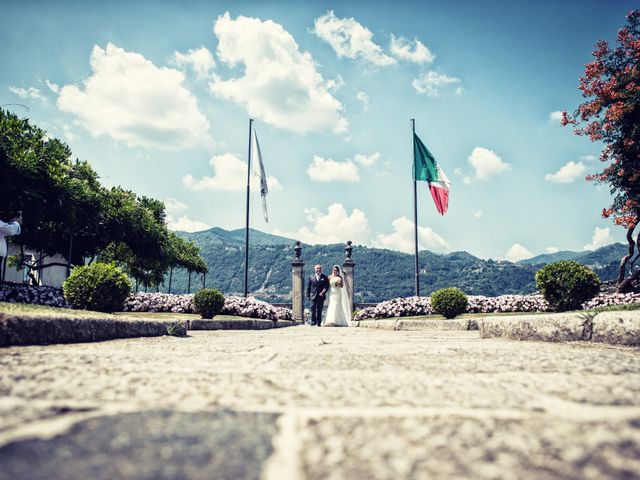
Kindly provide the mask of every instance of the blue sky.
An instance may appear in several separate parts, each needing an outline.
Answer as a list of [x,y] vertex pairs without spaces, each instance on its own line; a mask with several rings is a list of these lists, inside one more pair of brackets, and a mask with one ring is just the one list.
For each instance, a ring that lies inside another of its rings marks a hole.
[[315,244],[353,241],[357,244],[412,251],[411,117],[416,119],[416,130],[452,181],[448,214],[438,216],[425,184],[418,184],[420,248],[440,252],[464,250],[481,257],[516,260],[551,251],[592,249],[624,238],[623,230],[600,218],[599,211],[610,203],[609,189],[584,182],[584,175],[602,168],[597,158],[601,147],[560,126],[556,112],[573,109],[581,102],[578,80],[598,38],[612,41],[635,2],[542,1],[366,2],[214,2],[40,2],[4,1],[0,7],[0,104],[23,104],[4,107],[26,117],[69,144],[76,157],[90,161],[106,185],[117,185],[166,201],[171,228],[194,231],[214,226],[231,229],[244,227],[244,196],[249,116],[254,118],[269,182],[269,224],[263,221],[258,198],[252,195],[251,227]]

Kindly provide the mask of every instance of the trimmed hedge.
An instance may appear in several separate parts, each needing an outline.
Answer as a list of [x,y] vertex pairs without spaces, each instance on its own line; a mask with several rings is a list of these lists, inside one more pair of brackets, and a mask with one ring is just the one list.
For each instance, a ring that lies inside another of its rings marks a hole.
[[594,298],[599,291],[601,283],[597,275],[588,267],[575,261],[565,260],[549,264],[540,269],[536,274],[536,286],[553,309],[558,312],[581,309],[582,304]]
[[195,293],[193,300],[194,308],[195,312],[200,314],[202,319],[211,319],[222,311],[225,301],[224,295],[218,289],[202,289]]
[[106,312],[120,311],[131,291],[131,283],[126,275],[113,264],[97,263],[74,268],[69,276],[62,285],[65,299],[75,308]]
[[431,304],[435,312],[439,313],[448,319],[452,319],[466,311],[468,304],[468,298],[462,291],[456,288],[444,288],[433,293],[431,297]]

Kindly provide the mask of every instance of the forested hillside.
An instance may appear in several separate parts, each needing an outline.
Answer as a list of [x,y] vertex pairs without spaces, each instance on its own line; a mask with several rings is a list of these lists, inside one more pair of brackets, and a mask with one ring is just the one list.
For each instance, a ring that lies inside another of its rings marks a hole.
[[[466,252],[455,252],[443,255],[423,250],[420,254],[421,278],[421,294],[426,295],[443,287],[457,287],[469,294],[494,296],[504,294],[535,293],[535,273],[545,261],[534,264],[479,259]],[[390,250],[354,246],[353,259],[356,263],[356,302],[377,302],[396,297],[414,295],[414,261],[412,255]],[[251,230],[249,289],[255,296],[273,302],[290,302],[291,276],[291,262],[294,256],[294,241]],[[227,231],[215,228],[202,232],[179,234],[201,246],[201,254],[210,267],[205,286],[217,288],[226,293],[239,293],[243,291],[244,248],[244,230]],[[562,252],[562,258],[576,259],[593,267],[603,280],[614,278],[624,245],[614,244],[593,252]],[[316,263],[323,265],[325,271],[329,271],[331,266],[345,260],[344,245],[303,245],[302,258],[305,263],[305,274],[309,275]],[[185,271],[175,270],[172,279],[172,293],[187,292],[188,276]],[[193,274],[191,292],[201,287],[201,277]],[[168,276],[162,291],[168,289]]]

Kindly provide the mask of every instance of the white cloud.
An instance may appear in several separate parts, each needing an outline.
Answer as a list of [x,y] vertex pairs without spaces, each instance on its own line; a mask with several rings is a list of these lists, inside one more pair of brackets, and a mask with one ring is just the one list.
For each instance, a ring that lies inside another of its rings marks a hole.
[[435,97],[439,95],[439,88],[448,85],[460,82],[460,79],[454,77],[450,77],[444,74],[440,74],[434,71],[430,71],[417,78],[412,81],[412,85],[417,92],[431,97]]
[[77,128],[75,128],[69,124],[67,123],[63,123],[62,126],[65,138],[70,142],[72,142],[78,139],[80,137],[77,133]]
[[200,78],[204,78],[208,76],[211,71],[215,68],[216,64],[212,54],[206,47],[202,46],[197,49],[189,49],[186,53],[174,52],[173,63],[179,67],[190,67],[196,74]]
[[376,152],[370,155],[358,154],[357,153],[354,157],[355,162],[361,165],[366,167],[370,167],[374,165],[378,161],[380,157],[380,152]]
[[603,228],[596,227],[593,234],[591,243],[583,246],[583,250],[592,251],[615,242],[612,236],[611,237],[609,227]]
[[167,224],[169,229],[174,231],[178,231],[193,232],[205,230],[211,228],[211,226],[204,222],[199,221],[190,219],[187,214],[176,220],[171,216],[167,216]]
[[339,58],[360,59],[378,66],[385,66],[397,63],[394,59],[384,54],[382,48],[372,41],[373,33],[367,28],[362,25],[353,18],[348,18],[338,19],[335,15],[333,11],[328,11],[326,14],[316,19],[314,25],[313,33],[326,42],[333,48]]
[[360,92],[357,92],[356,98],[362,103],[364,111],[367,111],[369,106],[369,102],[370,100],[368,94],[362,91],[358,91]]
[[316,69],[316,64],[308,52],[301,52],[293,37],[280,25],[270,20],[264,22],[259,19],[239,16],[233,21],[228,12],[218,18],[214,26],[214,32],[219,40],[217,54],[220,60],[231,68],[240,64],[244,66],[243,76],[226,80],[216,77],[209,86],[214,94],[244,107],[250,115],[274,126],[299,133],[329,129],[336,133],[347,132],[348,122],[342,116],[342,104],[329,93],[326,82]]
[[468,185],[473,179],[486,180],[510,168],[509,164],[502,161],[502,160],[494,151],[481,147],[475,147],[468,158],[468,162],[474,170],[474,178],[466,177],[463,181]]
[[9,86],[9,90],[13,93],[19,97],[23,99],[30,99],[28,98],[37,99],[42,101],[46,101],[46,99],[41,93],[39,89],[32,87],[30,87],[27,89],[21,87]]
[[555,246],[549,246],[551,247],[547,247],[546,250],[549,254],[553,254],[559,252],[559,248]]
[[[414,238],[414,222],[405,217],[401,217],[394,220],[392,223],[393,232],[387,235],[383,234],[378,234],[373,242],[373,247],[392,249],[407,253],[412,253],[415,251]],[[449,251],[450,247],[445,240],[428,227],[418,227],[418,236],[419,248],[437,252],[444,252]]]
[[518,243],[514,243],[508,250],[505,255],[506,259],[512,262],[515,262],[533,257],[533,253],[525,247]]
[[589,162],[594,161],[598,158],[596,156],[592,155],[584,155],[579,158],[579,160]]
[[311,244],[320,244],[343,243],[350,240],[358,244],[366,244],[370,236],[370,232],[366,216],[364,212],[356,208],[349,214],[343,205],[339,203],[334,203],[329,206],[326,214],[315,208],[304,210],[307,220],[312,223],[312,227],[304,227],[295,232],[284,232],[274,229],[274,234],[296,239]]
[[475,210],[473,213],[473,218],[475,219],[479,219],[483,217],[483,211],[481,210]]
[[461,96],[464,92],[464,88],[462,87],[457,87],[455,91],[455,95],[457,96]]
[[311,180],[319,182],[330,182],[334,181],[357,182],[360,180],[357,167],[351,160],[340,162],[318,156],[313,156],[313,162],[306,171]]
[[45,81],[46,86],[51,90],[52,93],[59,94],[60,89],[59,85],[47,79]]
[[577,178],[583,175],[586,169],[584,164],[581,162],[576,163],[572,161],[570,161],[560,168],[556,173],[550,174],[545,174],[545,180],[555,183],[571,183]]
[[550,122],[559,123],[561,122],[563,116],[562,111],[551,111],[549,115],[549,120]]
[[[213,168],[214,171],[213,176],[205,176],[199,179],[194,178],[190,173],[183,178],[183,184],[190,189],[197,191],[209,190],[218,191],[238,192],[246,190],[247,163],[234,154],[230,153],[213,156],[209,163]],[[267,182],[270,193],[282,189],[281,184],[274,176],[267,176]],[[259,185],[259,179],[254,175],[251,176],[251,187],[255,192]]]
[[125,142],[129,146],[153,147],[179,149],[210,144],[209,123],[197,106],[196,98],[183,86],[184,74],[171,68],[159,68],[140,54],[126,51],[110,43],[104,49],[94,45],[90,58],[92,73],[83,83],[84,89],[71,85],[62,86],[58,100],[59,110],[75,114],[78,122],[94,136],[107,135],[116,140]]
[[431,63],[435,60],[435,56],[423,43],[416,39],[414,39],[412,43],[403,37],[396,38],[393,34],[391,36],[390,51],[393,56],[399,59],[415,63]]
[[182,212],[188,209],[187,205],[172,197],[167,197],[164,202],[165,206],[165,210],[168,215],[174,215],[178,213]]

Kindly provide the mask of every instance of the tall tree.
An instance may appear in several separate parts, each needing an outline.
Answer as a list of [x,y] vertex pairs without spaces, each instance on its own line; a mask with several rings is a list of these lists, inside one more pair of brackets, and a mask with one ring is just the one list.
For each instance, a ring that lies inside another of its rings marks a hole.
[[598,41],[593,55],[595,60],[586,65],[585,73],[580,79],[579,88],[586,99],[573,114],[563,113],[562,125],[575,124],[574,134],[588,137],[592,142],[602,142],[604,146],[599,159],[607,165],[602,172],[587,176],[588,181],[608,184],[613,198],[612,205],[602,210],[603,217],[612,219],[615,225],[625,227],[629,250],[620,263],[618,281],[618,291],[627,291],[640,276],[640,268],[634,265],[640,255],[639,232],[634,240],[635,231],[640,219],[640,11],[634,10],[627,15],[628,24],[618,31],[615,49],[605,41]]

